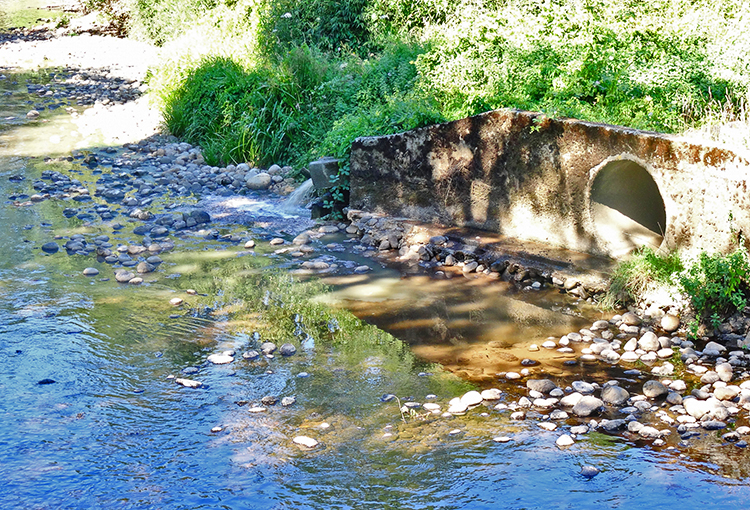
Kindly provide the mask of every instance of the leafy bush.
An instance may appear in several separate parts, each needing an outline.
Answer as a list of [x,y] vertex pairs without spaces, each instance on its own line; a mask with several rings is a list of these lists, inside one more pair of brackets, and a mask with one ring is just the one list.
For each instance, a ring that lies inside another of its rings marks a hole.
[[750,267],[746,251],[739,249],[726,256],[719,254],[710,255],[704,252],[699,255],[698,259],[680,278],[680,283],[685,293],[690,299],[692,305],[699,319],[708,319],[714,327],[718,326],[723,317],[738,310],[742,310],[747,304],[750,280]]

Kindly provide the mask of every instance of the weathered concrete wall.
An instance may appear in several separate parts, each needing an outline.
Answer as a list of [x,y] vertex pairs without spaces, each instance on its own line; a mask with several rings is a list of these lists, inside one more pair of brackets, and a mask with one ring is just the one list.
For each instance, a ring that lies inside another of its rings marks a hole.
[[726,149],[683,141],[667,135],[573,120],[552,120],[540,114],[510,110],[497,110],[461,120],[389,136],[356,139],[351,150],[351,204],[354,208],[450,225],[469,226],[594,254],[618,256],[646,243],[687,251],[732,249],[739,232],[750,234],[750,198],[747,185],[750,162]]

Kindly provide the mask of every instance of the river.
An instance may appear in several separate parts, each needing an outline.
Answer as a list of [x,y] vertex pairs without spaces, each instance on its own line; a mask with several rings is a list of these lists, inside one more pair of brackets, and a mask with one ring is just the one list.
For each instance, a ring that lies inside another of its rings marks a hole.
[[[501,338],[511,349],[580,328],[595,316],[554,291],[525,295],[508,286],[481,286],[402,274],[353,254],[347,256],[376,269],[366,277],[301,281],[289,277],[290,260],[267,243],[272,236],[302,220],[280,214],[278,222],[218,226],[222,234],[236,233],[259,240],[255,250],[197,235],[174,236],[175,249],[161,253],[162,265],[139,286],[116,283],[110,267],[84,255],[46,254],[39,248],[59,235],[59,244],[78,233],[90,241],[103,234],[113,246],[138,244],[124,207],[110,206],[116,218],[103,221],[91,212],[101,199],[77,202],[69,198],[31,202],[32,185],[46,169],[68,174],[89,186],[113,169],[105,165],[89,168],[70,155],[82,146],[65,98],[58,98],[41,111],[42,122],[26,119],[27,110],[41,102],[26,86],[50,81],[50,73],[23,73],[0,68],[0,310],[0,477],[0,509],[146,508],[330,509],[633,508],[681,505],[687,508],[738,508],[749,497],[745,451],[721,442],[702,448],[653,447],[649,444],[591,431],[567,449],[554,445],[560,431],[543,431],[534,420],[516,421],[488,406],[448,420],[401,412],[395,400],[383,402],[383,394],[394,394],[402,400],[446,402],[475,387],[501,386],[510,401],[522,392],[517,386],[477,379],[452,364],[457,342],[430,334],[436,321],[462,323],[460,350]],[[246,362],[238,353],[261,345],[254,331],[296,344],[297,354]],[[290,406],[268,405],[265,412],[249,412],[265,396],[295,396],[296,402]],[[217,365],[206,362],[210,353],[237,351],[233,364]],[[303,434],[321,441],[316,449],[301,450],[291,440]],[[201,380],[202,388],[188,389],[174,383],[174,376]],[[583,466],[594,465],[601,473],[590,479],[579,474]],[[98,277],[82,276],[84,267],[98,267]],[[363,324],[343,307],[384,328]],[[168,301],[175,296],[186,300],[179,308]],[[79,214],[67,218],[64,209],[73,207]],[[166,203],[155,202],[154,209],[163,213]],[[127,151],[119,145],[113,159]],[[279,204],[268,198],[269,212]]]

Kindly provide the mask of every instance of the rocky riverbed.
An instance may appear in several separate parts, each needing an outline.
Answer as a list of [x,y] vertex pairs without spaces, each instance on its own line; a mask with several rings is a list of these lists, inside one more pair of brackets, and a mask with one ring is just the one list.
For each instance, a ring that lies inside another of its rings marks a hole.
[[[431,236],[415,227],[407,229],[404,223],[350,211],[350,222],[324,224],[295,235],[270,228],[264,237],[219,232],[228,224],[210,216],[216,208],[198,208],[199,197],[260,197],[269,194],[287,193],[295,187],[288,168],[257,169],[245,164],[217,167],[204,164],[200,149],[165,136],[155,136],[140,143],[77,153],[48,162],[68,169],[42,171],[41,178],[30,183],[36,193],[9,196],[19,207],[32,207],[45,200],[65,201],[64,215],[92,225],[105,225],[115,233],[127,227],[136,241],[115,245],[107,235],[77,234],[44,243],[39,249],[53,256],[63,249],[69,256],[88,257],[92,263],[82,274],[93,277],[108,273],[120,284],[142,284],[146,275],[159,272],[160,253],[175,249],[174,237],[221,240],[252,250],[262,242],[298,265],[292,275],[369,273],[371,265],[341,259],[339,253],[358,253],[370,258],[394,252],[402,264],[414,264],[442,279],[452,271],[462,276],[510,281],[530,293],[552,285],[583,300],[592,298],[593,287],[586,288],[578,278],[519,264],[503,257],[488,261],[487,256],[474,256],[465,245],[453,246],[446,236]],[[546,431],[559,431],[558,446],[569,446],[591,430],[651,441],[654,446],[687,446],[692,438],[726,428],[720,439],[745,448],[747,433],[747,412],[750,408],[750,373],[745,349],[712,342],[699,346],[684,337],[679,318],[669,314],[656,323],[647,323],[630,311],[558,338],[540,339],[528,345],[528,358],[520,360],[518,370],[496,374],[503,387],[472,391],[448,401],[426,396],[427,402],[405,401],[399,412],[413,420],[451,419],[473,412],[506,414],[511,421],[531,420]],[[582,373],[597,372],[596,364],[622,366],[620,378],[603,381],[587,378],[572,380],[543,378],[546,367],[533,358],[541,350],[554,350],[568,367],[579,366]],[[232,350],[214,352],[205,359],[210,364],[252,363],[264,358],[295,356],[297,346],[290,342],[278,347],[257,338],[241,352]],[[295,395],[266,395],[247,407],[253,413],[265,412],[276,405],[294,405]],[[174,377],[176,383],[191,389],[203,385],[190,377],[198,368]],[[78,178],[87,168],[94,182],[85,182]],[[328,242],[331,236],[347,234],[343,242]],[[194,206],[180,203],[180,197],[193,198]],[[12,175],[8,179],[21,183],[24,176]],[[397,396],[384,395],[384,406]],[[309,449],[315,445],[305,439],[302,444]],[[182,297],[172,303],[184,307]]]
[[[262,170],[249,164],[218,166],[207,165],[199,148],[160,133],[142,95],[147,92],[141,61],[118,67],[96,67],[96,57],[79,65],[76,55],[66,60],[64,46],[87,49],[97,35],[58,44],[59,39],[18,38],[0,45],[0,55],[15,55],[5,65],[19,65],[31,55],[46,54],[48,41],[58,54],[53,60],[59,67],[41,72],[27,82],[28,110],[11,122],[30,126],[44,124],[52,114],[87,120],[91,135],[103,127],[109,144],[96,147],[85,143],[67,155],[49,157],[38,177],[17,173],[3,175],[17,190],[5,198],[18,208],[40,208],[48,201],[64,204],[61,213],[93,231],[50,238],[37,249],[51,257],[71,257],[87,260],[82,274],[97,282],[113,280],[123,285],[149,284],[159,277],[164,255],[186,243],[223,242],[239,246],[247,253],[264,248],[278,266],[297,276],[366,275],[381,265],[397,264],[417,269],[437,279],[466,278],[508,282],[529,293],[553,289],[581,302],[594,302],[606,281],[596,272],[577,273],[575,264],[562,265],[497,250],[405,221],[349,210],[347,221],[315,224],[269,210],[242,209],[255,202],[277,204],[296,188],[295,169],[277,165]],[[525,345],[528,357],[518,360],[516,370],[495,373],[495,382],[458,395],[383,395],[377,405],[394,418],[372,441],[403,442],[416,452],[463,434],[483,435],[487,442],[506,443],[536,429],[560,448],[571,448],[591,433],[602,433],[661,448],[686,451],[701,440],[743,448],[747,446],[750,379],[745,343],[747,320],[738,316],[719,341],[689,341],[675,309],[667,309],[658,317],[626,312],[556,338],[530,338]],[[276,360],[285,360],[289,376],[304,379],[321,367],[310,367],[302,356],[306,338],[302,320],[295,321],[300,332],[279,347],[252,333],[243,345],[218,345],[200,365],[176,368],[167,378],[184,391],[206,389],[202,378],[214,369],[263,370]],[[248,420],[296,408],[298,395],[281,391],[238,401]],[[317,415],[305,420],[288,439],[306,452],[338,440],[329,435],[331,423]],[[550,376],[544,363],[536,360],[542,352],[551,352],[578,376]],[[242,438],[256,422],[239,420],[232,426],[218,422],[209,432]],[[170,301],[175,310],[190,310],[190,291]],[[146,111],[137,121],[111,125],[112,115],[128,115]],[[10,68],[4,67],[0,79],[15,80]],[[104,50],[117,42],[101,39]],[[596,475],[588,469],[582,476]]]

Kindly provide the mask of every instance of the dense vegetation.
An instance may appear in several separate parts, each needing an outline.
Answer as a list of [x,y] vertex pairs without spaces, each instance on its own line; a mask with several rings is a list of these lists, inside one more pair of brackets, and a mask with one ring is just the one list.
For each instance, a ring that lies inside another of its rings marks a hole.
[[713,328],[718,328],[722,320],[736,312],[744,310],[750,297],[750,263],[747,252],[740,247],[728,255],[701,252],[694,260],[683,260],[676,252],[660,253],[648,248],[643,248],[635,252],[631,258],[620,263],[614,272],[608,294],[604,302],[609,305],[639,300],[650,291],[660,288],[686,297],[695,315],[694,320],[689,324],[692,335],[696,335],[702,323]]
[[630,0],[341,0],[88,0],[122,19],[125,5],[131,32],[164,46],[166,61],[153,75],[152,84],[162,100],[168,126],[174,133],[203,146],[210,162],[285,163],[300,166],[321,155],[345,156],[350,142],[357,136],[388,133],[504,107],[540,110],[551,116],[569,116],[673,133],[719,119],[730,120],[743,112],[750,82],[750,7],[742,0],[656,0],[647,3]]

